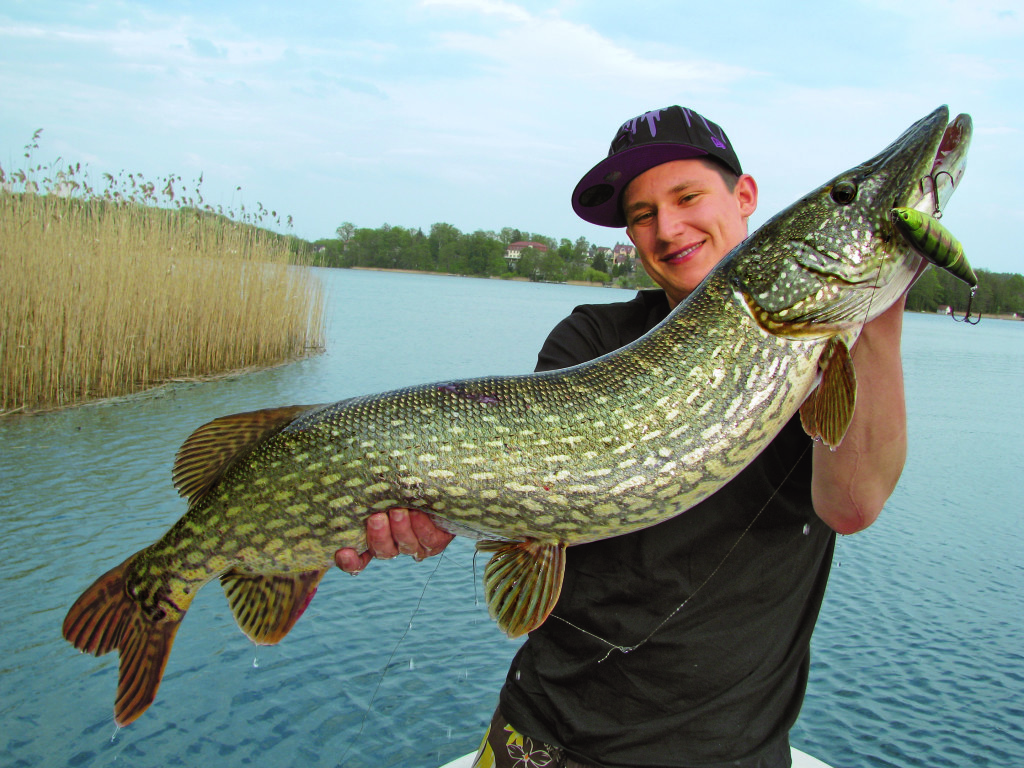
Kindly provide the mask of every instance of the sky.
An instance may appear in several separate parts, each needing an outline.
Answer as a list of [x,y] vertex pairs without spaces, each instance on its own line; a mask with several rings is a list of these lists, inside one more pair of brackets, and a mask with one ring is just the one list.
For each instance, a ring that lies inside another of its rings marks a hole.
[[966,174],[943,219],[978,269],[1024,273],[1023,218],[1018,185],[1024,178],[1024,0],[846,0],[799,2],[720,0],[714,2],[571,0],[315,0],[287,3],[197,1],[0,0],[0,165],[7,171],[26,167],[24,149],[37,129],[44,129],[31,163],[83,163],[95,187],[106,173],[140,173],[151,180],[175,173],[188,183],[201,177],[205,202],[236,211],[261,206],[293,218],[290,232],[309,240],[332,237],[343,222],[376,229],[383,224],[424,229],[443,221],[465,232],[509,228],[608,246],[627,241],[623,231],[589,225],[574,216],[569,197],[578,179],[603,157],[618,126],[637,114],[676,103],[693,108],[725,127],[747,172],[759,183],[760,200],[753,227],[836,174],[876,154],[914,121],[942,104],[973,116],[975,131]]

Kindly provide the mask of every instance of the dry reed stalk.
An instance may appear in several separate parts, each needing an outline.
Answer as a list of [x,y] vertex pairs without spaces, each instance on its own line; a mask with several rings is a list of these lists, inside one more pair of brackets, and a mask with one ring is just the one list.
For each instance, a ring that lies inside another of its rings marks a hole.
[[323,288],[310,270],[292,265],[286,240],[262,229],[189,209],[170,210],[137,203],[0,191],[0,283],[3,287],[0,311],[0,412],[56,407],[134,392],[172,379],[200,377],[243,368],[276,364],[323,346]]

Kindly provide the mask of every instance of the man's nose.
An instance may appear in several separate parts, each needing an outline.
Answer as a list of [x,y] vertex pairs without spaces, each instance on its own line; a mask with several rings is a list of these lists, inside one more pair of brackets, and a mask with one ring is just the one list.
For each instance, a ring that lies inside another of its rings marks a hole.
[[680,211],[670,209],[659,211],[657,220],[658,230],[657,234],[659,239],[666,242],[673,240],[685,231],[687,225],[686,218]]

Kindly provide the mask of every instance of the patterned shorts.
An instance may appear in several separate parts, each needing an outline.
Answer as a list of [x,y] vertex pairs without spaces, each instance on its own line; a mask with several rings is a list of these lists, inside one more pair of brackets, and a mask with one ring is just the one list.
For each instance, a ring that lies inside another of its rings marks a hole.
[[515,730],[496,709],[494,715],[471,768],[594,768],[567,757],[560,748],[533,740]]

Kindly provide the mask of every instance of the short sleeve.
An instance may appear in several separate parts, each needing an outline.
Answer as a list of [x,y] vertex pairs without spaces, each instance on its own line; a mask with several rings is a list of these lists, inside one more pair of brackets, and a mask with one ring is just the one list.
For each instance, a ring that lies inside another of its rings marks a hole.
[[664,292],[659,290],[646,290],[638,293],[634,299],[626,302],[577,306],[570,315],[557,324],[548,336],[539,353],[536,371],[551,371],[583,363],[613,351],[637,339],[664,319],[669,310]]

